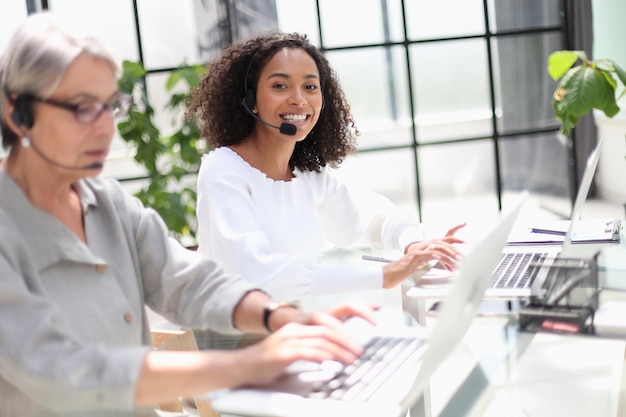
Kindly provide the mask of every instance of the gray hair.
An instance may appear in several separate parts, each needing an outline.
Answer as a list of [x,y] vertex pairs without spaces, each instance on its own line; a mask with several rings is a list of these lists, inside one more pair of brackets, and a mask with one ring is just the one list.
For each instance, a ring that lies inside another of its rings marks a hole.
[[0,129],[4,149],[12,148],[19,138],[8,126],[5,117],[5,109],[10,95],[30,94],[47,98],[54,92],[68,68],[80,55],[85,54],[106,61],[111,67],[117,77],[121,72],[119,63],[103,42],[93,35],[84,33],[75,28],[69,29],[75,24],[66,21],[60,16],[47,12],[31,14],[13,35],[0,59]]

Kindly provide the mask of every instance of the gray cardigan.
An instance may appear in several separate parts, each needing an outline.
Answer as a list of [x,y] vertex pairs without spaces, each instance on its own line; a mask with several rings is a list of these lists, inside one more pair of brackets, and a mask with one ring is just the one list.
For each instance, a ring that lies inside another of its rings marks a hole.
[[146,316],[145,304],[171,321],[186,326],[210,328],[233,334],[232,316],[234,305],[254,287],[240,277],[226,274],[212,261],[184,248],[169,236],[162,220],[153,210],[143,207],[136,199],[125,194],[115,180],[101,178],[85,179],[75,184],[83,205],[87,246],[53,216],[33,206],[9,175],[0,171],[0,416],[38,416],[49,415],[112,416],[151,415],[151,410],[133,410],[134,385],[144,356],[151,347],[150,331]]

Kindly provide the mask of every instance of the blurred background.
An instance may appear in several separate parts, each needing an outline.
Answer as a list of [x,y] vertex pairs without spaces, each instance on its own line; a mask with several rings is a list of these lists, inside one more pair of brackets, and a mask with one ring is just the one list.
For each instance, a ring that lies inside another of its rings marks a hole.
[[[361,133],[358,155],[348,159],[337,172],[349,181],[356,181],[388,196],[394,202],[417,210],[434,234],[458,221],[480,222],[493,220],[512,197],[527,188],[543,208],[567,218],[586,156],[600,135],[608,137],[592,197],[621,208],[626,198],[626,175],[625,148],[626,118],[623,111],[613,120],[596,114],[570,137],[561,136],[549,102],[556,84],[546,71],[548,55],[558,49],[584,49],[590,57],[607,57],[626,68],[626,50],[618,44],[626,35],[626,30],[617,18],[626,15],[626,2],[619,0],[570,1],[554,0],[110,0],[103,2],[76,0],[0,0],[0,52],[14,30],[28,13],[46,9],[68,14],[85,22],[112,47],[119,59],[141,63],[147,72],[145,78],[147,96],[155,111],[155,122],[163,132],[173,131],[183,114],[164,109],[169,96],[164,83],[177,67],[210,62],[226,45],[257,32],[273,29],[305,33],[323,50],[339,76]],[[135,149],[117,136],[103,174],[120,179],[132,193],[151,181],[142,165],[133,160]],[[193,185],[195,172],[188,172],[183,180]]]

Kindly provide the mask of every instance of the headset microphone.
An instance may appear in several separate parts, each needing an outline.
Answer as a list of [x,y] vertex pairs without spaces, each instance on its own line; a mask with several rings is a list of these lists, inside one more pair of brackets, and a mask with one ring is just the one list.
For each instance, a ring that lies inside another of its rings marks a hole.
[[59,162],[54,161],[48,157],[36,147],[32,141],[27,136],[23,136],[21,140],[22,147],[30,147],[43,159],[47,162],[55,166],[60,167],[65,169],[78,170],[86,170],[99,169],[103,168],[103,163],[97,162],[87,165],[78,167],[74,166],[70,166],[58,163]]
[[[32,128],[34,124],[34,119],[30,103],[32,99],[25,95],[19,95],[14,99],[12,99],[8,89],[5,87],[5,93],[10,103],[14,105],[14,108],[11,114],[11,118],[17,126],[24,126],[28,128]],[[83,166],[70,166],[59,163],[46,156],[42,151],[38,149],[29,137],[24,135],[21,139],[21,144],[23,148],[30,147],[45,161],[52,165],[66,169],[75,170],[90,170],[103,168],[103,163],[97,162]]]
[[283,123],[279,126],[273,125],[265,121],[255,114],[252,110],[254,107],[256,99],[254,88],[248,88],[248,78],[253,63],[253,59],[250,59],[244,78],[244,86],[245,94],[241,101],[241,104],[248,113],[255,119],[268,126],[279,130],[283,134],[290,136],[294,136],[297,132],[297,126],[289,123]]
[[297,132],[297,126],[293,124],[287,123],[283,123],[279,126],[273,125],[265,121],[255,114],[247,105],[244,98],[241,103],[245,110],[254,118],[267,126],[272,127],[279,130],[283,134],[290,136],[294,136]]

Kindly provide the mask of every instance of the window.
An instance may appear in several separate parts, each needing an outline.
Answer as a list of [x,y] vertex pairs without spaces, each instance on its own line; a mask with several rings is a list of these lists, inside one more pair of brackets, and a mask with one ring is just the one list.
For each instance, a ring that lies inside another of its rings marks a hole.
[[[439,203],[469,196],[480,197],[493,202],[494,215],[503,205],[503,194],[527,188],[537,193],[568,196],[567,147],[557,132],[558,124],[553,115],[549,100],[555,85],[545,70],[549,53],[564,47],[562,4],[557,0],[535,0],[522,2],[510,0],[445,0],[436,2],[387,0],[299,1],[297,10],[290,0],[277,0],[278,23],[281,30],[306,32],[322,48],[340,77],[361,133],[359,157],[343,168],[343,173],[367,184],[401,204],[417,205],[423,220],[437,215]],[[302,9],[316,12],[320,22],[317,27],[311,13],[300,13]]]
[[[565,47],[562,1],[556,0],[443,0],[432,2],[413,0],[243,0],[111,0],[107,2],[85,2],[81,0],[40,0],[44,6],[89,22],[114,49],[120,59],[141,60],[149,73],[147,79],[148,93],[158,117],[158,123],[166,130],[173,116],[162,111],[164,83],[168,73],[178,65],[207,62],[231,41],[272,27],[305,33],[323,50],[339,76],[360,131],[359,154],[340,169],[341,175],[363,181],[398,203],[417,207],[424,222],[436,215],[438,202],[464,196],[482,197],[493,202],[494,214],[503,207],[503,195],[527,188],[537,193],[568,195],[567,150],[550,107],[550,94],[555,86],[545,70],[549,52]],[[123,180],[142,176],[122,140],[116,139],[105,173]],[[0,46],[6,40],[33,0],[26,0],[4,8],[0,26]]]

